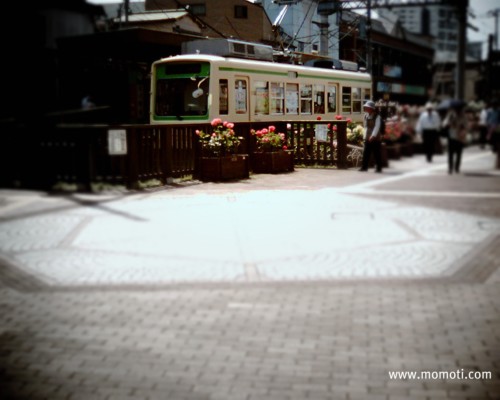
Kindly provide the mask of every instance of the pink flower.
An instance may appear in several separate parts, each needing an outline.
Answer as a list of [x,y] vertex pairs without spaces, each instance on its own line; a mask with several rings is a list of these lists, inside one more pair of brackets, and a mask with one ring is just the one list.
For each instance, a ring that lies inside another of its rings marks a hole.
[[285,145],[284,144],[282,148],[284,149],[282,150],[287,150],[288,147]]
[[222,124],[222,120],[219,118],[214,118],[211,122],[211,126],[215,126],[214,127],[219,125]]
[[276,130],[275,126],[269,126],[269,132],[274,132]]
[[343,116],[341,115],[336,115],[335,118],[337,120],[342,120],[343,118]]
[[334,125],[332,129],[333,131],[337,131],[337,125]]
[[201,132],[199,131],[201,130],[197,130],[195,131],[196,135],[198,135],[199,136]]
[[228,122],[227,123],[225,126],[229,129],[233,129],[234,127],[234,123]]

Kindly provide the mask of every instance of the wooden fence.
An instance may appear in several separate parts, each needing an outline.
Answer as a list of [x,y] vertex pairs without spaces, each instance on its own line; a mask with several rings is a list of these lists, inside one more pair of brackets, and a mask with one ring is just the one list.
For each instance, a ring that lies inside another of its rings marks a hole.
[[[197,177],[199,167],[197,161],[199,153],[196,129],[211,130],[209,125],[187,125],[169,126],[147,125],[59,125],[49,126],[19,126],[2,129],[0,156],[0,186],[49,190],[59,183],[74,184],[78,190],[91,191],[93,184],[100,183],[124,185],[128,188],[139,188],[142,181],[157,180],[164,184],[170,179],[188,176]],[[280,121],[273,124],[278,130],[287,134],[291,148],[295,150],[295,163],[308,165],[317,164],[335,165],[339,168],[346,168],[346,121],[309,123]],[[245,138],[240,152],[252,155],[256,140],[250,135],[250,129],[260,129],[269,125],[264,123],[242,124],[238,123],[235,128],[236,134]]]
[[289,124],[288,135],[292,147],[295,151],[295,163],[307,165],[333,165],[340,169],[347,168],[347,138],[346,134],[347,128],[347,121],[339,121],[327,122],[319,121],[314,123],[294,122]]

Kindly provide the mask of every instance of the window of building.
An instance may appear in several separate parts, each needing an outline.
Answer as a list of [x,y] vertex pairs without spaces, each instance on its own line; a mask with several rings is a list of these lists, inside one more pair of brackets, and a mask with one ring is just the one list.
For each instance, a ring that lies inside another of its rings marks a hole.
[[204,4],[190,4],[189,6],[189,10],[193,15],[200,16],[206,16],[206,5]]
[[235,18],[246,19],[248,18],[248,10],[247,6],[237,5],[234,8],[234,14]]

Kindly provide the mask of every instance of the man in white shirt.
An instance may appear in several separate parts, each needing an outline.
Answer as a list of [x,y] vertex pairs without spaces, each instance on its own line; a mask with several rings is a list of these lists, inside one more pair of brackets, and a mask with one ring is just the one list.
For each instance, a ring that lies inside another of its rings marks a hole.
[[432,162],[432,158],[434,153],[437,141],[439,137],[441,126],[441,119],[437,111],[435,111],[432,103],[428,102],[425,106],[425,110],[420,115],[416,125],[416,132],[422,137],[424,152],[428,162]]

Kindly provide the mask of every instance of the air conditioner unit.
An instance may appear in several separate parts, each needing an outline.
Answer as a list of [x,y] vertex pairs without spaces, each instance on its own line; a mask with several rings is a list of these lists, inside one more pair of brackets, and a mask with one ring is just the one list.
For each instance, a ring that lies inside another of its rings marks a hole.
[[355,62],[348,61],[344,60],[339,60],[342,65],[342,69],[344,70],[353,71],[358,71],[358,64]]
[[269,61],[273,61],[273,50],[272,46],[256,43],[247,42],[231,39],[206,39],[202,40],[196,40],[182,43],[182,53],[185,54],[198,54],[196,53],[215,55],[226,57],[233,57]]

